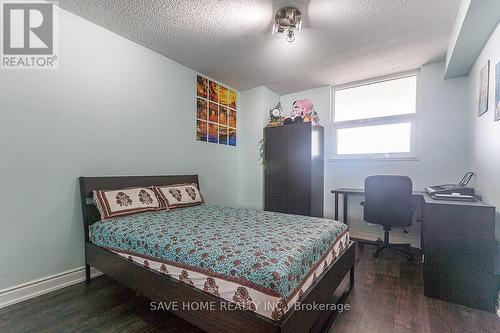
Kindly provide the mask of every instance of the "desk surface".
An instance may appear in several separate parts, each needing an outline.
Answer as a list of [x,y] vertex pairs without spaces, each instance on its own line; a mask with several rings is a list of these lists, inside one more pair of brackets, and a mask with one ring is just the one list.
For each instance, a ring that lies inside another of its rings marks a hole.
[[[332,192],[330,193],[349,194],[364,194],[364,189],[362,188],[338,188],[330,191]],[[422,195],[426,192],[422,191],[413,191],[413,195]]]
[[[493,207],[493,206],[488,205],[483,202],[479,200],[475,202],[459,201],[436,200],[430,197],[426,192],[422,191],[413,191],[413,196],[422,196],[425,204],[448,205],[465,206],[488,207]],[[364,189],[360,188],[338,188],[330,191],[332,193],[337,194],[360,195],[364,194]]]

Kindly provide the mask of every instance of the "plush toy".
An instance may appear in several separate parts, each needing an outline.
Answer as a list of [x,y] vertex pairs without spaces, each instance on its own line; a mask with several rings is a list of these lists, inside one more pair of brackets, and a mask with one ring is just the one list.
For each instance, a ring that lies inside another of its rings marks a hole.
[[303,100],[298,100],[293,103],[293,109],[292,114],[303,117],[308,114],[314,109],[313,104],[310,99],[301,99]]
[[303,118],[300,116],[290,116],[292,117],[287,117],[283,120],[283,124],[287,125],[288,124],[295,123],[299,123],[303,122]]
[[304,122],[309,122],[313,121],[317,123],[318,121],[319,123],[319,118],[317,114],[314,110],[313,102],[309,99],[300,99],[302,100],[298,100],[293,103],[292,116],[294,118],[298,116],[302,118]]

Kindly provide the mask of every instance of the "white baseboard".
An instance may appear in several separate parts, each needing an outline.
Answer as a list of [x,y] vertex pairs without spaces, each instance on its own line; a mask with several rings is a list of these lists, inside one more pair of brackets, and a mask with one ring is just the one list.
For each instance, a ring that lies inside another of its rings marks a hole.
[[[383,235],[376,233],[353,229],[349,229],[349,233],[351,238],[355,238],[360,239],[376,241],[378,237],[383,238]],[[420,248],[420,244],[418,240],[413,237],[409,236],[405,237],[404,235],[396,234],[391,233],[390,237],[390,241],[396,243],[410,243],[411,247]]]
[[[6,307],[10,305],[54,291],[66,287],[85,281],[85,267],[81,267],[76,269],[71,270],[26,283],[5,289],[0,290],[0,308]],[[92,278],[103,274],[91,267],[91,276]]]

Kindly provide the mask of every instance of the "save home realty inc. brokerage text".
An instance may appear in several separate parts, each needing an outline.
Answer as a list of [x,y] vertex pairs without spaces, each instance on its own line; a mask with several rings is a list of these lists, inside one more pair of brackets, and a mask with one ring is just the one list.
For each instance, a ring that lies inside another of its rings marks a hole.
[[[247,310],[247,308],[240,304],[229,302],[217,302],[213,301],[197,302],[160,301],[160,302],[151,301],[150,304],[150,311],[175,311],[179,310],[190,311],[209,311],[224,310],[228,311],[243,310]],[[318,303],[314,302],[310,303],[295,302],[293,306],[294,310],[309,311],[336,311],[339,313],[350,310],[350,304],[346,303]],[[272,302],[254,302],[254,304],[257,308],[261,308],[267,310],[271,310],[275,309],[278,303]]]

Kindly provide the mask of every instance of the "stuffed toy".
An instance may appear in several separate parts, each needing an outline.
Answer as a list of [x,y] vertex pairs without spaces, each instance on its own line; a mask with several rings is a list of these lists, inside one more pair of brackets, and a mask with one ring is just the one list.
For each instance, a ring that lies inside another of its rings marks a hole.
[[300,116],[290,116],[292,117],[288,117],[283,120],[283,124],[287,125],[288,124],[295,123],[299,123],[303,122],[303,118]]
[[293,109],[292,114],[303,117],[310,113],[314,108],[312,103],[311,100],[307,99],[301,99],[303,100],[298,100],[293,103]]
[[318,121],[319,123],[319,118],[317,114],[314,109],[313,102],[309,99],[300,99],[302,100],[298,100],[293,103],[292,118],[299,117],[305,122],[309,122],[313,121],[317,123]]

